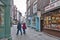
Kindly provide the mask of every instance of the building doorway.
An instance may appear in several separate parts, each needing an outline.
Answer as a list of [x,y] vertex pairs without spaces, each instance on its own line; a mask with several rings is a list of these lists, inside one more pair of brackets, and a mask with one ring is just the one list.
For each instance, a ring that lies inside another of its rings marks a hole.
[[41,25],[41,33],[43,30],[43,20],[39,21],[42,23],[40,23]]

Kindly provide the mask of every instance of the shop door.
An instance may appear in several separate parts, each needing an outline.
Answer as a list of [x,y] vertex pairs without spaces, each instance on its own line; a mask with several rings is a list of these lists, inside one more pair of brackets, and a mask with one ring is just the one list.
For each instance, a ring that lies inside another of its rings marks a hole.
[[43,20],[41,20],[41,31],[43,31]]
[[43,20],[41,20],[41,31],[43,31]]

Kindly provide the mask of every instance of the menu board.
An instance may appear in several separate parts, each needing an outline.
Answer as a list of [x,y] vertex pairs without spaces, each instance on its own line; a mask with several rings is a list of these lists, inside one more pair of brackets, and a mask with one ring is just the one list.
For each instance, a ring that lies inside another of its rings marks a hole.
[[1,5],[0,8],[0,26],[4,25],[4,9]]

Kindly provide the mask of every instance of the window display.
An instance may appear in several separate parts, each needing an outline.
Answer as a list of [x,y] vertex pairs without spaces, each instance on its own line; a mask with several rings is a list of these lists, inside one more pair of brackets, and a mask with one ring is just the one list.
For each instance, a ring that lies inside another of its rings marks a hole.
[[56,15],[58,16],[50,16],[44,17],[45,21],[44,19],[44,25],[45,23],[44,28],[47,29],[48,29],[60,31],[60,16]]

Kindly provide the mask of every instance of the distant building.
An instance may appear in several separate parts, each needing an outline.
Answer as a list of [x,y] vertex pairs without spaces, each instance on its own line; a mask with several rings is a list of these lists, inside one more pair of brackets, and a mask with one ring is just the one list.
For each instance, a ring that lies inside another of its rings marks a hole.
[[17,8],[14,4],[13,6],[13,15],[12,13],[13,17],[13,22],[12,20],[13,24],[15,24],[17,23]]
[[17,10],[17,21],[21,22],[22,13],[21,12]]

